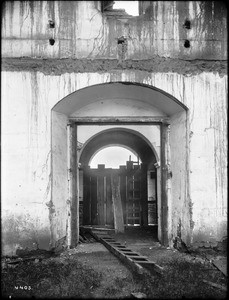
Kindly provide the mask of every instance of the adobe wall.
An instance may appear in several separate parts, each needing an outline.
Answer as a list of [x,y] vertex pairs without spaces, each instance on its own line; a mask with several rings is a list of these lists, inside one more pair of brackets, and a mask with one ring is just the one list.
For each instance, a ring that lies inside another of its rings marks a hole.
[[[94,1],[47,1],[6,1],[3,5],[2,32],[3,44],[2,53],[3,57],[29,57],[45,59],[52,58],[59,59],[66,58],[83,59],[81,58],[92,59],[144,60],[161,57],[182,60],[227,60],[227,31],[226,8],[224,2],[194,1],[152,1],[150,6],[146,9],[144,14],[134,17],[111,15],[107,13],[102,13]],[[120,38],[127,38],[127,48],[123,47]],[[190,47],[184,46],[186,40],[190,42]],[[51,38],[56,42],[52,46],[50,43]],[[49,20],[54,22],[54,29],[50,24]],[[186,21],[190,21],[190,28],[186,25]]]
[[[55,233],[56,227],[54,219],[62,221],[65,213],[61,207],[50,206],[52,173],[51,156],[51,110],[56,103],[69,94],[84,87],[107,82],[126,81],[144,83],[160,88],[175,97],[189,108],[188,123],[189,136],[187,148],[189,155],[189,198],[185,198],[186,202],[175,207],[173,213],[179,215],[184,204],[187,209],[181,218],[181,228],[185,228],[186,222],[190,222],[192,231],[191,243],[196,243],[220,241],[227,233],[227,175],[226,171],[227,159],[227,138],[226,134],[227,122],[226,110],[227,106],[227,80],[226,63],[227,45],[226,10],[217,3],[192,1],[178,2],[154,2],[146,14],[126,20],[106,16],[97,9],[93,1],[80,2],[76,1],[50,1],[12,2],[4,3],[2,30],[2,127],[2,220],[5,230],[5,241],[7,253],[14,253],[16,244],[30,245],[37,240],[41,247],[48,248],[50,239],[52,226],[52,234],[63,236],[65,223],[59,225],[60,231]],[[128,45],[127,50],[121,54],[117,41],[122,36],[127,37]],[[183,25],[187,17],[192,23],[191,29],[186,29]],[[55,20],[55,28],[49,28],[48,19]],[[184,42],[187,38],[190,42],[190,48],[184,48]],[[56,43],[51,47],[49,40],[52,36]],[[50,215],[56,214],[50,226]],[[61,156],[64,149],[55,149]],[[172,232],[177,231],[176,224]],[[173,196],[177,197],[175,190]]]

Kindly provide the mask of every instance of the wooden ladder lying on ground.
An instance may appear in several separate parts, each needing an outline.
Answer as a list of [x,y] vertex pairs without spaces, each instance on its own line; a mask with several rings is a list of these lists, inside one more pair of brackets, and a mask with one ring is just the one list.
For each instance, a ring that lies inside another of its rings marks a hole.
[[164,270],[163,268],[154,262],[148,259],[147,257],[135,252],[118,242],[113,238],[107,235],[107,234],[106,230],[102,231],[98,231],[95,229],[90,229],[89,231],[92,236],[99,242],[103,244],[109,251],[117,257],[126,265],[132,269],[132,271],[136,272],[140,275],[148,275],[154,273],[158,273],[156,274],[162,275]]

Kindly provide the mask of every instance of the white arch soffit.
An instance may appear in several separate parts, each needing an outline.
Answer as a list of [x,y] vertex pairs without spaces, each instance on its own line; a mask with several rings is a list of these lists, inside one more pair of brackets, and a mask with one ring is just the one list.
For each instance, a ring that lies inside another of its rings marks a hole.
[[137,101],[142,102],[143,105],[146,104],[153,106],[164,113],[165,115],[170,116],[182,111],[187,110],[187,107],[171,95],[165,92],[164,91],[148,85],[130,82],[111,82],[109,83],[99,84],[83,88],[72,93],[67,96],[58,102],[53,108],[54,111],[64,114],[69,116],[76,111],[83,108],[85,106],[92,104],[101,100],[124,99],[128,99]]
[[[83,145],[83,146],[80,151],[79,156],[79,162],[82,154],[87,145],[95,138],[102,134],[108,133],[110,131],[115,131],[113,130],[120,131],[124,131],[128,133],[128,132],[136,135],[144,140],[149,146],[152,150],[158,164],[160,164],[159,156],[158,156],[157,152],[154,147],[146,137],[141,133],[135,130],[129,128],[121,127],[114,128],[111,128],[103,130],[95,134],[88,139]],[[110,144],[105,146],[103,147],[105,148],[112,144]],[[132,152],[136,152],[131,148],[130,148]],[[123,145],[119,144],[119,146],[124,147]],[[97,152],[101,150],[102,148],[101,146],[101,149],[97,151]],[[91,162],[91,159],[90,160]]]
[[127,146],[119,144],[111,144],[104,146],[97,150],[91,157],[89,161],[89,166],[95,156],[101,151],[107,148],[114,147],[118,147],[123,148],[130,151],[131,152],[137,157],[139,156],[133,149]]

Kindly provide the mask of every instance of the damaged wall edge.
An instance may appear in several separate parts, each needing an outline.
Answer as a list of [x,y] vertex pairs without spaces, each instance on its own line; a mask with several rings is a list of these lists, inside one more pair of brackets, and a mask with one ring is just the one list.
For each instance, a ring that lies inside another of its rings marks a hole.
[[2,58],[2,71],[38,71],[48,75],[52,74],[59,75],[68,72],[80,73],[89,72],[101,72],[115,70],[136,70],[150,72],[175,72],[184,75],[193,74],[191,75],[199,74],[203,72],[217,72],[220,76],[227,75],[227,61],[223,60],[192,60],[174,59],[162,57],[154,57],[149,60],[125,60],[121,62],[116,59],[71,59],[67,58],[57,59],[43,59],[22,57],[24,58]]

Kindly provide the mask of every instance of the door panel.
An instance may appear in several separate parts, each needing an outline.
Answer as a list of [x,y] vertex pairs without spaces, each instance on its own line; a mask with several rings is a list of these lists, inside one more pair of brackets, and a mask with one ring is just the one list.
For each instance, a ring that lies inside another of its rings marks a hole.
[[106,190],[106,198],[105,196],[106,202],[106,224],[109,225],[113,226],[114,222],[114,215],[112,201],[111,181],[111,176],[106,176],[105,178],[106,182],[105,186]]
[[105,203],[104,202],[105,195],[104,194],[104,177],[103,175],[99,175],[97,178],[97,202],[98,210],[97,208],[98,224],[101,225],[105,225],[105,217],[106,215],[104,213]]
[[98,225],[98,221],[97,202],[97,177],[95,176],[91,176],[91,224],[94,225]]
[[83,219],[84,225],[105,225],[114,226],[114,211],[112,199],[111,177],[118,174],[119,180],[119,185],[123,214],[124,224],[128,225],[147,225],[146,223],[148,218],[147,193],[147,176],[146,170],[138,165],[133,166],[133,162],[128,162],[127,167],[122,166],[118,169],[93,169],[87,168],[84,174],[84,182]]

